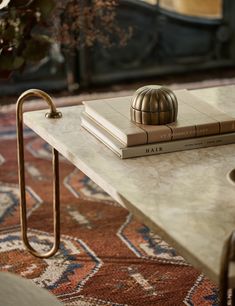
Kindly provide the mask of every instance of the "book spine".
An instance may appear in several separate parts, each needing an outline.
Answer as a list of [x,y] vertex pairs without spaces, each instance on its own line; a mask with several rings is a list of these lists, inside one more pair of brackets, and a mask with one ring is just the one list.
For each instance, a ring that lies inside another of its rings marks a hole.
[[[206,115],[210,121],[214,119],[215,123],[211,123],[199,124],[197,127],[197,136],[213,135],[214,134],[234,132],[235,130],[235,118],[223,112],[210,104],[207,103],[199,98],[195,95],[191,93],[186,90],[180,90],[176,93],[182,101],[196,110],[202,114]],[[216,124],[217,121],[217,126]]]
[[121,158],[125,159],[127,158],[145,156],[154,155],[179,151],[195,149],[230,144],[235,143],[235,132],[230,134],[224,134],[205,137],[190,139],[181,140],[155,144],[124,148],[121,149]]

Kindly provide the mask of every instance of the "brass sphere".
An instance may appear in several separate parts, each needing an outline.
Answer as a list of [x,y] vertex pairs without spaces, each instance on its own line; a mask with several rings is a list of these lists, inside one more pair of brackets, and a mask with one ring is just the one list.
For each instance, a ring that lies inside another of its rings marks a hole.
[[131,115],[131,120],[135,122],[140,124],[151,125],[163,125],[177,121],[178,108],[178,104],[177,99],[173,91],[165,87],[154,85],[149,85],[140,88],[135,92],[132,99],[132,103],[130,111]]

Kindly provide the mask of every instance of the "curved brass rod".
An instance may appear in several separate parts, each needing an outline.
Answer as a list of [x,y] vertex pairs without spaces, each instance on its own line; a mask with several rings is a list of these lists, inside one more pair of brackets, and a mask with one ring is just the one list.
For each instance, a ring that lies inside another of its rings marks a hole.
[[[220,295],[220,306],[227,306],[227,295],[229,287],[228,279],[229,273],[229,268],[230,262],[235,260],[235,253],[234,255],[235,249],[235,231],[233,231],[228,237],[225,241],[221,258],[220,275],[219,283]],[[234,290],[232,290],[232,298],[233,304],[231,305],[234,305]]]
[[24,92],[19,98],[17,102],[16,112],[17,126],[17,139],[18,167],[19,177],[20,199],[20,212],[22,239],[28,251],[32,254],[37,257],[43,258],[47,258],[55,254],[59,248],[60,240],[60,203],[59,180],[59,162],[58,151],[54,147],[52,152],[53,156],[52,160],[53,172],[53,191],[54,231],[54,239],[55,239],[52,249],[45,253],[39,253],[30,245],[27,234],[27,215],[25,181],[24,153],[23,126],[23,105],[25,101],[28,97],[40,97],[49,104],[50,112],[46,114],[46,118],[59,118],[63,115],[55,109],[56,108],[50,96],[44,92],[40,90],[36,89],[31,89]]

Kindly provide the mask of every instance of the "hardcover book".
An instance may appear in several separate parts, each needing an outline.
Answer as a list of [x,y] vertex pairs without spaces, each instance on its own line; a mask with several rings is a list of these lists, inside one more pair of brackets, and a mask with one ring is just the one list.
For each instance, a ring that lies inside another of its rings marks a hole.
[[126,145],[113,136],[101,125],[97,122],[91,118],[85,113],[83,113],[81,119],[81,123],[84,128],[93,135],[121,158],[124,159],[134,157],[146,156],[164,153],[174,152],[178,151],[187,150],[220,145],[230,144],[235,142],[235,132],[231,133],[219,134],[216,135],[191,138],[180,140],[173,140],[156,143],[147,144],[127,147]]
[[130,116],[131,96],[89,101],[84,102],[86,114],[100,127],[110,135],[110,137],[114,138],[125,147],[129,147],[174,141],[178,140],[209,136],[235,132],[235,119],[228,114],[224,113],[195,96],[186,90],[178,90],[174,92],[178,101],[178,118],[176,122],[164,125],[148,125],[136,124],[130,120]]

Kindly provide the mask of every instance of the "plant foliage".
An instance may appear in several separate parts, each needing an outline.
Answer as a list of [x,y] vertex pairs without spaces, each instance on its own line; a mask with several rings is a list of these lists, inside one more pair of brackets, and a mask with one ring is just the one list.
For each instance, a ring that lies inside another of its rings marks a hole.
[[41,60],[47,55],[52,43],[57,42],[63,47],[71,51],[84,46],[89,47],[98,42],[104,46],[111,46],[115,41],[122,45],[124,45],[131,34],[131,29],[123,29],[118,26],[116,22],[116,9],[118,5],[118,0],[25,0],[3,0],[0,3],[0,76],[7,75],[12,71],[18,69],[23,69],[28,62],[34,63]]

